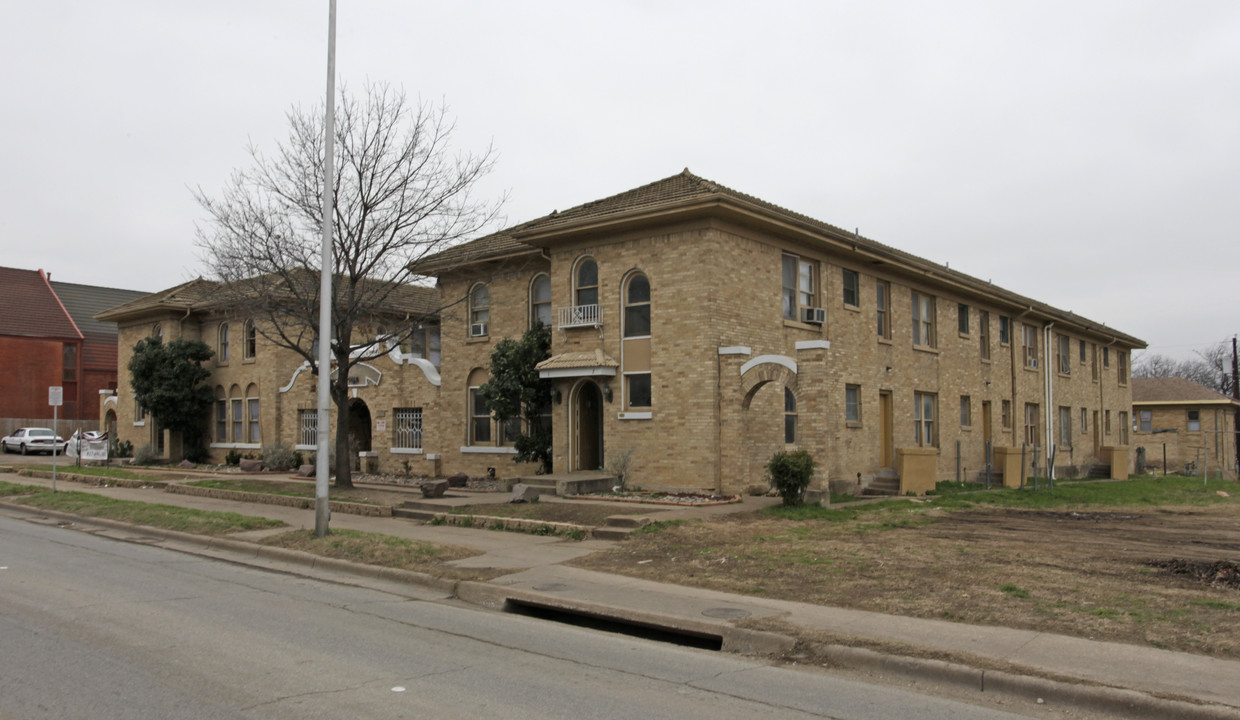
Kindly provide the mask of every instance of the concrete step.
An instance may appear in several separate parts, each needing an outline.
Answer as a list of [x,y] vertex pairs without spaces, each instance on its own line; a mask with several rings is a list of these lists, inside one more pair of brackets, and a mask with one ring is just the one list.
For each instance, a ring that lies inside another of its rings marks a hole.
[[[392,517],[416,520],[426,522],[431,520],[436,515],[436,511],[415,508],[397,507],[392,508]],[[443,512],[442,508],[439,512]]]
[[879,476],[874,479],[871,484],[862,490],[862,496],[897,496],[899,493],[899,477],[885,477]]
[[637,528],[604,526],[592,529],[591,534],[594,539],[620,541],[625,539]]

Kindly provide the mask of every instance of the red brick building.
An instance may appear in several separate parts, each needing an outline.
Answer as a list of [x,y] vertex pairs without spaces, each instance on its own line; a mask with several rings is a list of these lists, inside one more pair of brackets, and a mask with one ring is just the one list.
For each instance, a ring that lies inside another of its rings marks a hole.
[[5,432],[33,420],[52,420],[48,388],[62,386],[64,404],[57,413],[59,418],[97,422],[99,415],[99,391],[117,387],[116,324],[96,322],[91,316],[98,310],[144,295],[138,292],[52,282],[46,272],[0,267],[0,429]]

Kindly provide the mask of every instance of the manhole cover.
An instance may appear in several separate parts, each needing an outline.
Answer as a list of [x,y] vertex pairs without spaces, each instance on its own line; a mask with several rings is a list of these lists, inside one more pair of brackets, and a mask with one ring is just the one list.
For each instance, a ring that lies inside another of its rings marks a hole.
[[568,589],[568,585],[560,583],[548,583],[533,586],[532,590],[541,591],[560,591]]
[[731,608],[721,607],[719,608],[709,608],[701,612],[703,616],[719,619],[736,619],[748,617],[752,614],[748,611],[737,608]]

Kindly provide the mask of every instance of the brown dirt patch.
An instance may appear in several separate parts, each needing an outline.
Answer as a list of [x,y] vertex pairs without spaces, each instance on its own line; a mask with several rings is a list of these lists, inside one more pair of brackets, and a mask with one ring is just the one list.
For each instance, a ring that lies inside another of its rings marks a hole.
[[901,615],[1040,630],[1094,639],[1136,643],[1222,657],[1240,658],[1240,591],[1229,582],[1203,583],[1196,574],[1172,574],[1174,564],[1226,570],[1240,560],[1240,507],[1232,505],[1115,512],[1091,512],[997,509],[951,511],[914,506],[896,508],[840,522],[784,520],[756,513],[683,523],[631,538],[618,548],[574,561],[580,567],[725,591]]

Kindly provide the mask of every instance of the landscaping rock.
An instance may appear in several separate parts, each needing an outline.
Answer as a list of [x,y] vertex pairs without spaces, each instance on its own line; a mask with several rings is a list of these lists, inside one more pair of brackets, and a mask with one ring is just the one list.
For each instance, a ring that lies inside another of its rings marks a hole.
[[188,460],[182,460],[177,466],[183,469],[192,469],[196,467],[195,463]]
[[513,487],[512,494],[509,503],[537,502],[541,491],[538,487],[527,485],[523,483],[518,483]]
[[249,459],[241,459],[239,463],[240,470],[244,472],[260,472],[264,470],[264,465],[261,460]]
[[312,464],[304,464],[299,466],[296,474],[300,477],[307,477],[307,478],[316,476],[316,466]]
[[424,498],[442,498],[449,486],[449,480],[436,480],[420,483],[420,489]]
[[468,484],[469,478],[467,474],[463,473],[457,473],[446,478],[450,488],[451,487],[455,488],[466,487]]

